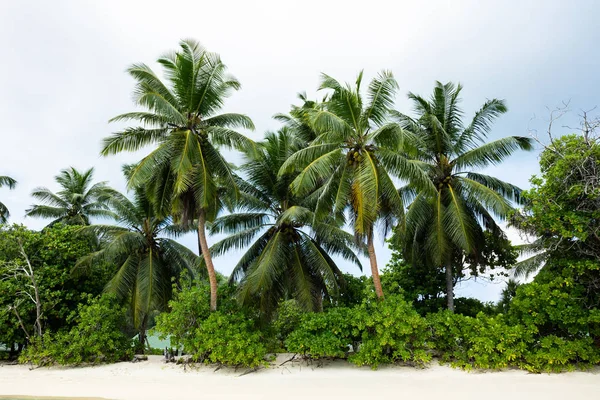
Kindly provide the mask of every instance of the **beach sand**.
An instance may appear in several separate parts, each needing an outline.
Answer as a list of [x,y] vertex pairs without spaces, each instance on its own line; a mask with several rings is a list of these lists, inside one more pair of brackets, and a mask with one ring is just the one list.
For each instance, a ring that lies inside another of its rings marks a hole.
[[486,400],[550,399],[571,400],[600,398],[600,370],[555,374],[530,374],[524,371],[512,370],[500,372],[466,372],[433,363],[425,369],[397,366],[381,368],[375,371],[368,368],[358,368],[343,362],[328,362],[321,366],[304,362],[288,362],[281,366],[292,355],[280,355],[272,367],[243,375],[248,370],[219,369],[203,366],[185,370],[180,366],[164,363],[161,356],[150,356],[149,361],[76,368],[40,368],[31,370],[26,365],[0,365],[0,395],[36,396],[93,397],[122,400],[219,399],[329,399],[437,399]]

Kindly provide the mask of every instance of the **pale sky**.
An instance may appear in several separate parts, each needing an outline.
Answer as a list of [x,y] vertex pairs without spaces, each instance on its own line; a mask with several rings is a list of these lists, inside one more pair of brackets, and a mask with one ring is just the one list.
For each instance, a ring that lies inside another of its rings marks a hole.
[[[58,190],[52,178],[63,168],[71,166],[81,169],[95,166],[97,180],[105,180],[120,191],[126,189],[120,164],[136,161],[150,150],[104,158],[99,156],[101,139],[123,126],[107,124],[111,117],[134,109],[131,99],[133,81],[124,71],[131,63],[144,62],[159,70],[154,61],[165,52],[176,49],[180,38],[195,38],[210,50],[219,53],[231,72],[242,82],[242,89],[227,101],[225,110],[250,115],[258,128],[248,135],[258,141],[266,130],[275,130],[280,125],[271,118],[275,113],[287,112],[301,90],[314,99],[320,71],[350,82],[362,68],[368,80],[382,69],[392,70],[400,86],[396,109],[412,113],[405,94],[410,91],[429,96],[435,80],[463,83],[463,107],[468,117],[488,98],[505,98],[510,109],[495,125],[491,138],[513,135],[527,135],[530,128],[545,132],[549,109],[569,99],[574,113],[598,105],[600,58],[598,54],[600,2],[592,1],[396,1],[175,1],[0,1],[0,44],[3,54],[0,70],[0,149],[0,174],[14,177],[20,182],[16,190],[0,189],[0,197],[12,212],[11,220],[39,230],[48,221],[23,218],[24,210],[32,204],[31,191],[39,185]],[[486,172],[527,189],[529,177],[537,172],[537,152],[516,155],[503,165]],[[472,296],[495,301],[503,285],[468,282],[457,289],[457,296]],[[217,269],[228,275],[240,256],[240,252],[215,259]],[[381,268],[389,259],[389,252],[382,243],[377,250]],[[563,119],[556,132],[569,132],[562,124],[577,125],[575,115]],[[181,240],[196,251],[194,236]],[[348,272],[359,273],[353,266],[341,266]]]

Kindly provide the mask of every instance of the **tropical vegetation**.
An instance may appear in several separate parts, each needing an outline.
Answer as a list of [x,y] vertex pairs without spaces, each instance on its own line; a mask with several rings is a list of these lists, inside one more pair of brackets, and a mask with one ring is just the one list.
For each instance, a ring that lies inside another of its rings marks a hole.
[[173,284],[183,276],[193,278],[198,274],[199,258],[190,250],[173,239],[182,233],[169,217],[160,216],[153,205],[149,200],[145,189],[139,187],[134,190],[133,201],[117,192],[105,200],[117,218],[117,225],[101,225],[97,224],[84,228],[80,232],[92,234],[100,238],[99,250],[80,258],[74,267],[83,274],[91,269],[105,268],[107,264],[116,266],[117,270],[105,287],[104,292],[114,295],[118,301],[127,303],[133,326],[138,332],[138,337],[141,343],[146,343],[146,333],[150,320],[155,312],[166,311],[168,301],[172,299]]
[[[135,80],[134,101],[138,110],[112,118],[114,123],[133,122],[105,139],[100,154],[109,155],[151,147],[147,156],[124,169],[129,191],[125,195],[92,178],[94,170],[63,169],[56,178],[60,191],[38,188],[31,195],[38,203],[26,211],[27,217],[51,219],[41,232],[7,222],[6,206],[0,206],[0,355],[39,365],[77,365],[128,360],[137,352],[155,353],[147,338],[150,332],[171,341],[171,345],[186,352],[188,361],[224,366],[258,368],[269,365],[269,353],[290,352],[310,361],[337,358],[374,368],[394,362],[423,367],[434,358],[460,368],[499,369],[516,367],[535,372],[588,368],[600,364],[600,146],[597,122],[584,117],[581,132],[544,141],[535,138],[498,136],[491,126],[507,109],[505,100],[489,99],[467,123],[460,105],[461,85],[436,83],[430,99],[409,93],[414,113],[395,111],[395,96],[399,86],[390,71],[382,71],[363,88],[363,73],[350,85],[323,74],[319,88],[326,94],[318,102],[300,94],[301,104],[275,116],[282,128],[255,142],[241,132],[255,127],[244,114],[222,112],[227,96],[241,87],[216,54],[209,52],[192,40],[183,40],[178,50],[158,59],[165,79],[145,64],[135,64],[127,70]],[[541,145],[539,173],[526,191],[490,175],[486,169],[506,161],[515,151],[532,150],[534,139]],[[473,298],[454,297],[455,286],[467,279],[507,281],[498,303],[485,303]],[[216,271],[212,259],[236,252],[240,252],[228,279]],[[385,240],[393,256],[381,272],[375,250],[376,239]],[[514,245],[503,230],[505,222],[531,239],[528,244]],[[347,266],[357,273],[363,257],[369,259],[371,276],[357,276],[342,272]],[[191,234],[198,243],[198,254],[181,243]],[[0,176],[0,186],[14,188],[15,180]],[[238,151],[235,158],[222,149]],[[521,276],[534,277],[526,284]]]
[[347,232],[332,218],[322,217],[317,219],[313,210],[314,199],[295,196],[289,188],[298,173],[278,174],[281,167],[295,152],[306,146],[307,142],[294,135],[293,131],[284,128],[276,134],[268,133],[264,141],[258,144],[258,149],[246,153],[246,160],[239,170],[247,178],[238,184],[242,193],[238,202],[238,210],[230,214],[218,217],[210,226],[210,233],[226,233],[230,235],[210,248],[212,254],[219,255],[235,248],[247,250],[231,273],[230,282],[239,284],[239,299],[245,306],[257,301],[264,313],[268,313],[274,309],[281,299],[295,298],[305,310],[322,310],[324,297],[328,299],[338,291],[343,278],[342,273],[331,256],[339,256],[362,268],[360,261],[354,252],[356,246],[353,236]]
[[104,182],[93,183],[94,167],[83,172],[71,167],[62,171],[54,178],[61,188],[60,192],[54,193],[46,187],[38,187],[30,194],[33,198],[45,204],[35,204],[26,210],[26,216],[53,219],[49,225],[61,223],[68,225],[89,225],[92,218],[100,218],[113,217],[113,213],[108,208],[105,202],[105,197],[111,195],[115,192]]
[[139,162],[129,175],[129,186],[149,185],[151,198],[159,211],[165,215],[172,215],[175,221],[187,227],[196,224],[199,248],[205,262],[211,289],[211,310],[217,310],[217,278],[206,238],[206,223],[214,220],[223,206],[222,191],[233,192],[235,198],[238,190],[231,166],[219,151],[220,146],[244,150],[254,148],[254,142],[233,129],[238,128],[254,129],[254,125],[249,117],[235,113],[219,113],[231,92],[240,89],[240,83],[232,76],[227,73],[227,68],[217,54],[209,52],[194,40],[185,40],[180,43],[180,51],[167,54],[157,60],[167,79],[166,84],[146,64],[134,64],[127,71],[136,81],[134,96],[135,104],[145,110],[126,113],[112,118],[110,122],[135,121],[142,125],[124,129],[105,139],[101,152],[104,156],[125,151],[135,151],[149,145],[156,144],[156,148]]

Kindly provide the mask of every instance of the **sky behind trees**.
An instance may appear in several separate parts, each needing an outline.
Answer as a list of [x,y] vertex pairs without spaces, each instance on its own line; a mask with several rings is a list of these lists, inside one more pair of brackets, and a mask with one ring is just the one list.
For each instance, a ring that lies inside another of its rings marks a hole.
[[[392,70],[400,86],[396,109],[412,114],[406,94],[409,90],[429,97],[435,80],[463,83],[463,107],[468,119],[487,98],[505,98],[510,111],[496,122],[490,139],[511,135],[526,135],[530,128],[544,135],[550,110],[568,99],[573,113],[556,124],[557,131],[563,133],[574,131],[562,125],[577,126],[577,112],[598,105],[596,91],[600,83],[600,56],[596,53],[600,30],[595,28],[600,5],[597,1],[428,1],[188,1],[37,1],[25,2],[7,1],[0,3],[0,46],[3,51],[0,78],[1,161],[0,174],[13,177],[20,183],[15,191],[2,190],[2,200],[11,211],[11,221],[37,229],[43,227],[47,221],[22,217],[33,201],[29,194],[37,185],[57,190],[53,178],[62,168],[73,166],[81,170],[96,166],[96,180],[106,180],[118,190],[126,190],[120,165],[139,160],[147,151],[104,158],[99,156],[101,139],[121,126],[106,123],[113,116],[131,110],[133,82],[124,70],[132,63],[144,62],[159,70],[153,61],[166,51],[175,50],[180,39],[190,37],[198,40],[211,51],[219,53],[231,72],[242,82],[242,89],[229,99],[224,110],[249,114],[258,128],[248,136],[259,141],[266,130],[276,130],[280,125],[271,118],[274,114],[288,111],[298,92],[306,91],[310,99],[322,97],[315,92],[321,71],[341,80],[353,81],[360,69],[365,69],[365,82],[382,69]],[[518,154],[488,173],[527,189],[530,176],[538,171],[538,152]],[[458,296],[475,296],[483,300],[497,300],[501,286],[469,282],[456,289]],[[241,253],[233,253],[215,259],[215,268],[228,275]],[[379,240],[380,263],[383,267],[389,258],[389,252]],[[197,251],[194,235],[181,241]],[[358,273],[354,266],[347,265],[346,272]],[[232,153],[230,160],[240,160]]]

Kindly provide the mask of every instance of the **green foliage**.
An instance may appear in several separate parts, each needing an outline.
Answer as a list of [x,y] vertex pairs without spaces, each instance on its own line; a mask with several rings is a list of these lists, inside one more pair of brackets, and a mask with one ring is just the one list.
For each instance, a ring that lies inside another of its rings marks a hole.
[[[445,276],[443,268],[426,267],[419,263],[413,265],[406,262],[393,244],[393,250],[392,257],[381,275],[382,285],[386,288],[386,292],[390,294],[399,294],[412,303],[419,314],[423,316],[429,313],[436,312],[444,308],[446,303],[445,292]],[[496,311],[491,304],[486,304],[474,298],[455,298],[455,312],[474,317],[480,312],[493,315]],[[516,252],[508,242],[507,251],[489,252],[489,265],[492,269],[500,261],[511,263],[516,257]],[[455,278],[455,282],[461,280],[465,275],[464,267],[457,264],[453,271]],[[477,275],[478,271],[470,271],[473,275]],[[491,260],[492,256],[497,261]]]
[[283,345],[290,333],[297,329],[301,322],[302,317],[305,312],[298,304],[295,300],[288,300],[280,303],[275,314],[275,316],[272,322],[272,330],[273,328],[275,338]]
[[[55,332],[71,326],[71,322],[68,317],[88,295],[96,296],[100,293],[112,274],[111,266],[106,264],[86,276],[77,276],[72,274],[72,270],[78,258],[88,254],[95,249],[95,239],[79,234],[79,227],[57,224],[38,232],[29,230],[19,225],[6,226],[0,227],[0,270],[6,271],[12,264],[25,264],[19,249],[20,241],[32,264],[39,289],[42,306],[44,328]],[[15,307],[27,329],[31,332],[35,319],[35,305],[29,298],[19,294],[30,282],[21,277],[17,279],[0,279],[0,342],[9,346],[13,343],[25,344],[26,340],[14,311],[8,307]]]
[[313,359],[330,358],[346,358],[351,346],[357,344],[356,340],[360,337],[360,333],[354,327],[354,321],[356,317],[356,309],[341,307],[336,307],[321,313],[308,313],[304,315],[299,327],[289,335],[285,343],[288,351],[302,354]]
[[398,296],[390,296],[384,301],[377,301],[372,298],[353,308],[332,308],[326,312],[305,315],[298,329],[291,333],[286,341],[287,351],[299,353],[314,359],[327,358],[345,358],[349,356],[349,360],[358,365],[369,365],[375,368],[380,364],[385,363],[407,362],[422,365],[431,360],[426,344],[428,335],[425,322],[408,303]]
[[206,363],[214,363],[230,366],[256,367],[265,363],[266,349],[265,342],[252,317],[237,308],[232,295],[234,290],[227,291],[224,287],[220,292],[220,310],[216,312],[210,312],[209,305],[210,289],[205,285],[195,284],[175,292],[174,299],[169,302],[171,311],[157,316],[155,329],[160,335],[162,339],[169,337],[173,345],[184,349],[186,353],[190,355],[194,361]]
[[244,253],[232,272],[230,282],[239,282],[239,300],[242,305],[259,307],[267,316],[272,313],[281,299],[294,298],[305,310],[318,311],[322,308],[323,299],[337,294],[342,276],[341,272],[331,256],[340,256],[362,268],[361,264],[354,251],[357,247],[353,236],[340,228],[340,223],[328,217],[316,218],[310,199],[293,195],[288,186],[297,174],[278,175],[279,168],[294,152],[308,144],[300,141],[289,129],[283,129],[276,133],[268,133],[264,141],[258,143],[257,150],[247,151],[246,160],[240,169],[248,178],[238,183],[242,193],[236,205],[236,212],[217,218],[210,226],[211,233],[225,233],[230,235],[211,247],[211,254],[218,256],[231,249],[245,249]]
[[77,312],[73,312],[69,317],[70,322],[75,325],[68,331],[63,331],[56,333],[47,333],[41,338],[37,337],[29,345],[20,357],[20,362],[41,365],[71,365],[109,363],[131,359],[133,352],[132,342],[122,330],[126,323],[125,309],[120,307],[114,298],[104,296],[93,300],[90,296],[88,305],[80,304]]
[[422,366],[431,360],[431,355],[428,351],[428,341],[429,337],[425,320],[419,315],[411,305],[399,296],[388,296],[384,301],[364,302],[358,309],[353,322],[354,329],[361,332],[361,342],[357,352],[350,357],[350,361],[358,365],[368,365],[375,368],[380,364],[403,362]]
[[242,313],[226,314],[220,311],[212,313],[195,327],[191,333],[191,340],[183,344],[185,351],[191,354],[193,360],[206,363],[215,363],[235,367],[255,367],[266,364],[265,357],[267,352],[260,333],[254,327],[252,321],[248,321],[247,316]]
[[373,290],[373,286],[372,279],[362,275],[358,277],[344,272],[343,277],[340,283],[340,290],[332,297],[330,302],[324,303],[324,308],[335,307],[352,307],[361,304],[365,299]]
[[199,258],[190,250],[173,239],[166,237],[181,233],[181,227],[174,225],[171,219],[158,215],[155,206],[148,200],[147,191],[143,188],[135,188],[133,201],[116,192],[104,200],[110,205],[118,219],[120,225],[94,225],[82,228],[82,232],[100,237],[100,249],[79,259],[76,265],[78,272],[88,273],[105,268],[106,264],[115,265],[117,269],[103,291],[114,294],[123,304],[127,304],[129,312],[132,317],[134,327],[139,333],[141,342],[144,342],[151,315],[155,312],[165,310],[172,295],[173,282],[178,282],[183,271],[186,277],[194,278],[199,272]]
[[26,216],[52,219],[51,225],[59,223],[70,225],[90,225],[90,218],[96,217],[105,218],[114,216],[105,203],[105,197],[114,193],[113,189],[108,187],[104,181],[92,185],[94,167],[82,172],[72,167],[62,170],[54,179],[63,189],[56,193],[51,192],[48,188],[42,187],[35,188],[31,195],[37,200],[45,204],[34,205],[26,211]]
[[598,234],[600,226],[600,141],[589,132],[582,135],[568,135],[553,140],[540,156],[541,176],[534,176],[531,180],[532,188],[523,195],[527,201],[523,209],[514,215],[511,223],[537,239],[534,243],[522,246],[522,252],[533,256],[517,265],[516,271],[518,275],[526,276],[535,272],[551,257],[596,260],[600,258],[600,238]]
[[430,100],[412,93],[408,94],[418,115],[414,118],[399,112],[395,115],[403,129],[411,134],[416,159],[423,160],[431,184],[435,187],[434,191],[418,191],[409,186],[401,190],[413,201],[408,208],[405,224],[397,232],[397,240],[404,259],[413,264],[448,271],[446,278],[446,289],[448,308],[454,310],[452,288],[456,282],[456,273],[452,270],[460,269],[458,276],[462,276],[463,270],[467,265],[475,274],[489,267],[491,261],[496,261],[493,252],[486,251],[486,231],[491,231],[492,238],[502,236],[502,232],[494,218],[501,219],[508,217],[512,210],[512,202],[519,202],[521,190],[513,185],[476,171],[492,165],[498,165],[518,150],[533,150],[532,138],[512,136],[485,143],[493,122],[508,110],[503,100],[493,99],[487,101],[467,125],[461,121],[463,113],[459,105],[462,86],[437,82]]
[[505,316],[501,315],[490,317],[480,314],[475,318],[444,312],[428,315],[427,320],[432,333],[432,343],[437,354],[443,362],[449,362],[454,366],[469,369],[473,368],[484,369],[499,369],[515,366],[533,372],[558,372],[576,367],[585,368],[600,363],[600,351],[591,337],[580,337],[562,338],[554,335],[538,336],[538,326],[524,323],[510,324]]
[[590,337],[595,340],[600,340],[600,324],[598,319],[600,312],[598,305],[600,293],[587,291],[587,280],[581,278],[586,274],[600,271],[600,262],[594,261],[580,261],[576,262],[565,260],[560,262],[554,260],[540,272],[533,282],[519,287],[509,309],[508,315],[512,322],[535,326],[538,334],[542,336],[549,335],[556,335],[566,338],[583,338]]
[[521,365],[533,338],[530,332],[522,325],[508,326],[502,316],[490,317],[480,314],[474,318],[445,311],[428,315],[427,320],[432,333],[432,344],[441,360],[445,362],[451,362],[453,366],[469,369],[473,368],[486,369],[501,369],[513,365]]
[[462,315],[474,317],[481,313],[491,316],[497,314],[497,309],[496,305],[492,302],[483,302],[475,298],[467,298],[461,297],[455,299],[455,312]]

